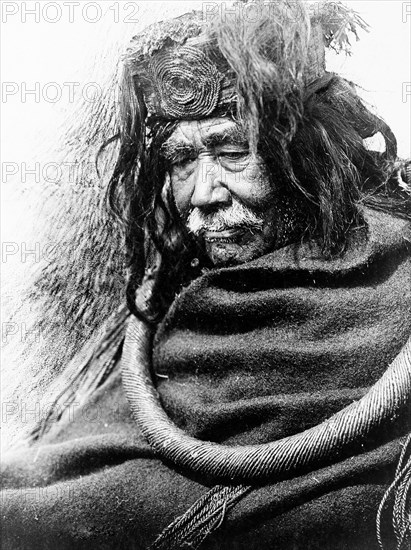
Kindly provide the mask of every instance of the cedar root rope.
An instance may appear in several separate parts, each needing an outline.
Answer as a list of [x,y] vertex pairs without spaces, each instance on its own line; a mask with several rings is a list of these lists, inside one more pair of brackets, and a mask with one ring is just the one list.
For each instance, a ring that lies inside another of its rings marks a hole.
[[153,385],[150,372],[151,334],[147,324],[133,316],[130,320],[125,339],[122,358],[122,374],[124,388],[134,416],[144,436],[159,456],[179,466],[216,479],[234,482],[260,482],[292,476],[296,471],[305,471],[337,460],[341,454],[346,455],[347,450],[364,452],[367,437],[375,437],[381,429],[395,422],[396,418],[406,414],[411,398],[411,338],[384,374],[363,398],[351,404],[320,424],[300,433],[265,444],[241,446],[228,446],[196,439],[188,435],[174,424],[162,409],[158,393]]

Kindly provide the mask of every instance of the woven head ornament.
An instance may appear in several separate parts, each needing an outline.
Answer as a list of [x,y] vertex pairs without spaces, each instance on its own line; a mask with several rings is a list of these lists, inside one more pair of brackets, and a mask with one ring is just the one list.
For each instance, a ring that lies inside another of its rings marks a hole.
[[[142,94],[147,113],[148,119],[193,120],[230,113],[235,113],[239,104],[249,103],[247,96],[251,87],[258,96],[269,95],[271,90],[264,82],[252,81],[257,65],[262,75],[265,71],[269,77],[270,66],[275,66],[279,69],[273,85],[286,94],[297,87],[306,87],[326,74],[325,59],[326,47],[350,53],[349,34],[357,36],[357,28],[367,29],[367,25],[357,13],[338,2],[327,1],[306,7],[302,2],[283,0],[274,2],[237,2],[234,9],[227,14],[220,11],[216,13],[194,11],[177,18],[153,24],[133,38],[125,57],[125,69],[136,90]],[[278,82],[280,74],[282,82]]]

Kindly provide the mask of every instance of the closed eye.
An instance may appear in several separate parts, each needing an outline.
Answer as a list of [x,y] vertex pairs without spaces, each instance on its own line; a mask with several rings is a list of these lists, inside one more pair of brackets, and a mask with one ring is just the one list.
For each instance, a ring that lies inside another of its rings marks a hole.
[[196,159],[198,154],[196,149],[192,146],[188,144],[182,143],[165,142],[161,147],[161,151],[162,155],[171,167],[183,167],[192,162]]
[[179,167],[182,168],[186,166],[190,163],[195,161],[197,157],[195,156],[186,156],[184,157],[175,157],[175,158],[171,160],[171,166],[175,167]]
[[218,156],[228,160],[240,160],[244,159],[249,156],[249,151],[225,151],[219,153]]

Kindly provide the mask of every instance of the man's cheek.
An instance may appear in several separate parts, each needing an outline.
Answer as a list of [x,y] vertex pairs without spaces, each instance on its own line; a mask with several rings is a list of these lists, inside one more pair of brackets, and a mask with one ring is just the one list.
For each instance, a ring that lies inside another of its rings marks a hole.
[[233,174],[235,183],[229,182],[231,183],[230,188],[243,203],[248,206],[261,212],[272,206],[275,195],[275,192],[272,187],[267,178],[262,175],[261,171],[255,169],[251,171],[251,177],[246,177],[245,173],[237,174]]
[[180,214],[185,218],[187,217],[190,211],[192,191],[189,184],[180,180],[177,181],[172,178],[171,181],[171,187],[174,199],[175,204]]

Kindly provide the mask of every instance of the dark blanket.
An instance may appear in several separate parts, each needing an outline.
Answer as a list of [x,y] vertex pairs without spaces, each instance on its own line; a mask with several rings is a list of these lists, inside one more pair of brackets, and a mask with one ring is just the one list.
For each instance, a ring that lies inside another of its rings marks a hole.
[[[306,429],[364,394],[367,387],[377,380],[411,334],[411,238],[409,224],[386,215],[368,212],[367,227],[352,232],[346,254],[339,260],[323,261],[314,245],[289,246],[243,266],[208,272],[180,293],[157,332],[154,348],[154,375],[165,409],[176,422],[197,437],[227,443],[264,442]],[[75,407],[35,446],[9,456],[4,462],[2,507],[4,548],[146,548],[173,519],[182,513],[212,486],[212,482],[162,463],[143,440],[129,412],[117,370],[84,407]],[[210,549],[376,549],[375,518],[378,505],[393,476],[410,416],[398,420],[395,430],[375,441],[374,450],[342,459],[330,466],[290,479],[256,488],[227,513],[221,528],[203,545]],[[394,542],[387,515],[383,533],[387,542]]]
[[411,236],[404,223],[396,222],[385,215],[374,213],[368,220],[368,235],[365,228],[353,231],[344,257],[325,263],[315,245],[288,246],[244,265],[210,272],[195,281],[175,301],[158,331],[154,348],[154,369],[165,410],[182,428],[203,439],[241,444],[266,442],[295,433],[314,425],[363,395],[367,387],[377,381],[411,335],[411,267],[410,256]]

